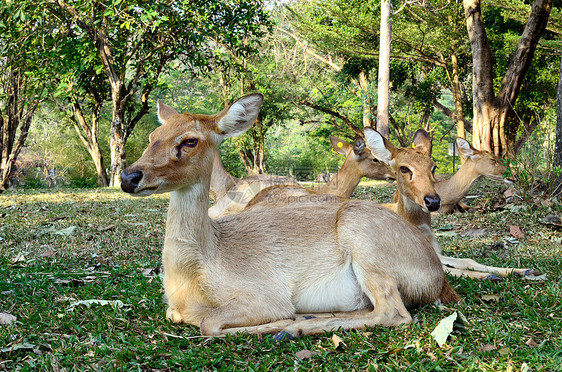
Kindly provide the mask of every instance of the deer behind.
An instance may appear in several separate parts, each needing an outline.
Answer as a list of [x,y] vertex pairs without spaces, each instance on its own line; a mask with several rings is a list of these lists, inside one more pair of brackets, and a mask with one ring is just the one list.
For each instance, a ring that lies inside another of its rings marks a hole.
[[[163,252],[164,288],[168,303],[167,318],[175,322],[184,322],[199,326],[203,335],[217,335],[234,332],[267,333],[283,331],[294,335],[319,333],[336,329],[359,329],[377,324],[388,326],[412,322],[411,316],[404,306],[430,303],[436,300],[448,301],[456,299],[456,294],[447,282],[436,254],[423,235],[415,228],[391,212],[369,201],[347,201],[340,203],[326,203],[321,208],[313,203],[246,212],[213,220],[206,214],[215,148],[224,137],[239,135],[248,129],[255,119],[263,100],[259,93],[240,98],[228,109],[212,116],[179,114],[168,106],[159,104],[159,114],[164,124],[150,135],[150,143],[141,158],[122,172],[122,189],[134,195],[143,196],[170,191],[170,199]],[[315,317],[299,317],[300,313],[317,313]]]

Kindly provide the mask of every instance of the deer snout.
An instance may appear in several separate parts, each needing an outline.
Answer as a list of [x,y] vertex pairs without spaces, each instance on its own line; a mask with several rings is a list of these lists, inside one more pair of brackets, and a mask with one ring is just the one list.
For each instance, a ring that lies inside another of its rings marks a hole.
[[120,174],[121,180],[121,187],[123,191],[129,193],[133,193],[138,186],[143,177],[143,173],[140,171],[133,171],[129,173],[127,168]]
[[440,208],[441,204],[441,202],[440,197],[436,194],[434,195],[427,195],[424,197],[424,201],[425,205],[430,212],[436,211]]

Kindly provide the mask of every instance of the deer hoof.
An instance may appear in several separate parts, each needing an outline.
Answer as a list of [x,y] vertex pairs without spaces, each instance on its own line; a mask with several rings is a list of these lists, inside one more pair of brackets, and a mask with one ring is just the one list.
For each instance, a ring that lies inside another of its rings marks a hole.
[[276,333],[273,338],[275,341],[280,342],[286,340],[292,340],[296,339],[296,337],[290,333],[285,331],[281,331],[277,333]]
[[502,278],[496,275],[492,274],[490,274],[483,279],[486,280],[493,282],[499,282],[503,280]]
[[542,272],[530,269],[528,269],[522,272],[515,272],[516,276],[522,277],[529,276],[538,276],[542,275]]

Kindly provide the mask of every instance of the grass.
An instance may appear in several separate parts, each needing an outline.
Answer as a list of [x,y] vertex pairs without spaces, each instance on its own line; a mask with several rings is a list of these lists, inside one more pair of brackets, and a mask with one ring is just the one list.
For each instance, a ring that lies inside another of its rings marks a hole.
[[[483,196],[469,201],[478,208],[469,213],[437,217],[434,222],[444,251],[456,256],[474,257],[480,262],[493,265],[532,268],[548,274],[547,280],[537,281],[512,277],[498,283],[475,281],[463,278],[449,278],[462,298],[461,302],[448,307],[427,306],[411,310],[417,322],[412,325],[389,328],[377,327],[362,331],[341,331],[276,343],[271,335],[257,336],[242,334],[220,338],[201,338],[197,327],[171,324],[165,320],[165,308],[159,272],[168,196],[134,199],[116,190],[11,191],[0,195],[0,311],[18,317],[15,323],[0,327],[0,370],[174,370],[180,368],[194,370],[396,370],[553,371],[562,369],[562,315],[560,274],[562,270],[562,233],[540,223],[541,217],[552,212],[562,214],[560,204],[551,205],[539,198],[522,201],[516,198],[507,204],[501,194],[504,186],[483,182],[475,191]],[[445,345],[439,347],[430,334],[439,322],[456,311],[463,313],[469,322],[464,332],[452,334]],[[378,183],[359,186],[354,197],[390,202],[394,187]],[[72,311],[70,305],[76,300],[122,301],[123,306],[101,305],[77,305]],[[518,225],[526,235],[517,243],[509,239],[509,225]],[[336,348],[332,336],[339,336],[345,343]],[[483,228],[476,236],[464,235]]]

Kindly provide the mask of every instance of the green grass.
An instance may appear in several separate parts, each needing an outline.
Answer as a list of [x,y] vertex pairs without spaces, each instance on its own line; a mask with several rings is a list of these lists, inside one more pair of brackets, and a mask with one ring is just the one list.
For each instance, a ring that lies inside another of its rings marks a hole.
[[[276,343],[269,334],[261,337],[242,334],[220,338],[201,338],[197,327],[171,324],[165,320],[162,286],[158,275],[168,196],[134,199],[116,190],[11,191],[0,194],[0,311],[17,316],[15,324],[0,326],[0,350],[26,344],[29,348],[0,352],[0,370],[175,370],[179,368],[194,370],[397,370],[552,371],[562,369],[562,314],[560,277],[562,270],[562,233],[540,223],[540,218],[553,211],[562,215],[561,205],[544,206],[539,199],[506,206],[501,192],[505,186],[481,182],[476,190],[484,196],[469,201],[478,209],[469,213],[437,217],[433,227],[448,226],[439,236],[443,249],[451,255],[476,258],[480,262],[492,265],[526,267],[548,274],[547,281],[532,281],[520,278],[510,278],[498,283],[474,281],[463,278],[449,278],[462,298],[461,302],[447,308],[428,306],[412,310],[416,324],[391,328],[376,327],[363,331],[341,331]],[[440,321],[455,310],[462,312],[469,322],[465,332],[453,334],[444,346],[439,347],[430,334]],[[353,197],[390,202],[395,186],[378,183],[359,186]],[[125,306],[78,306],[72,311],[67,310],[73,300],[101,299],[122,302]],[[525,234],[518,244],[508,243],[509,225],[519,225]],[[484,235],[464,237],[463,232],[484,227]],[[332,339],[336,333],[346,344],[335,349]],[[309,358],[300,359],[296,354],[305,350],[313,352]],[[496,295],[492,301],[483,301],[482,295]],[[75,226],[68,237],[60,231]]]

